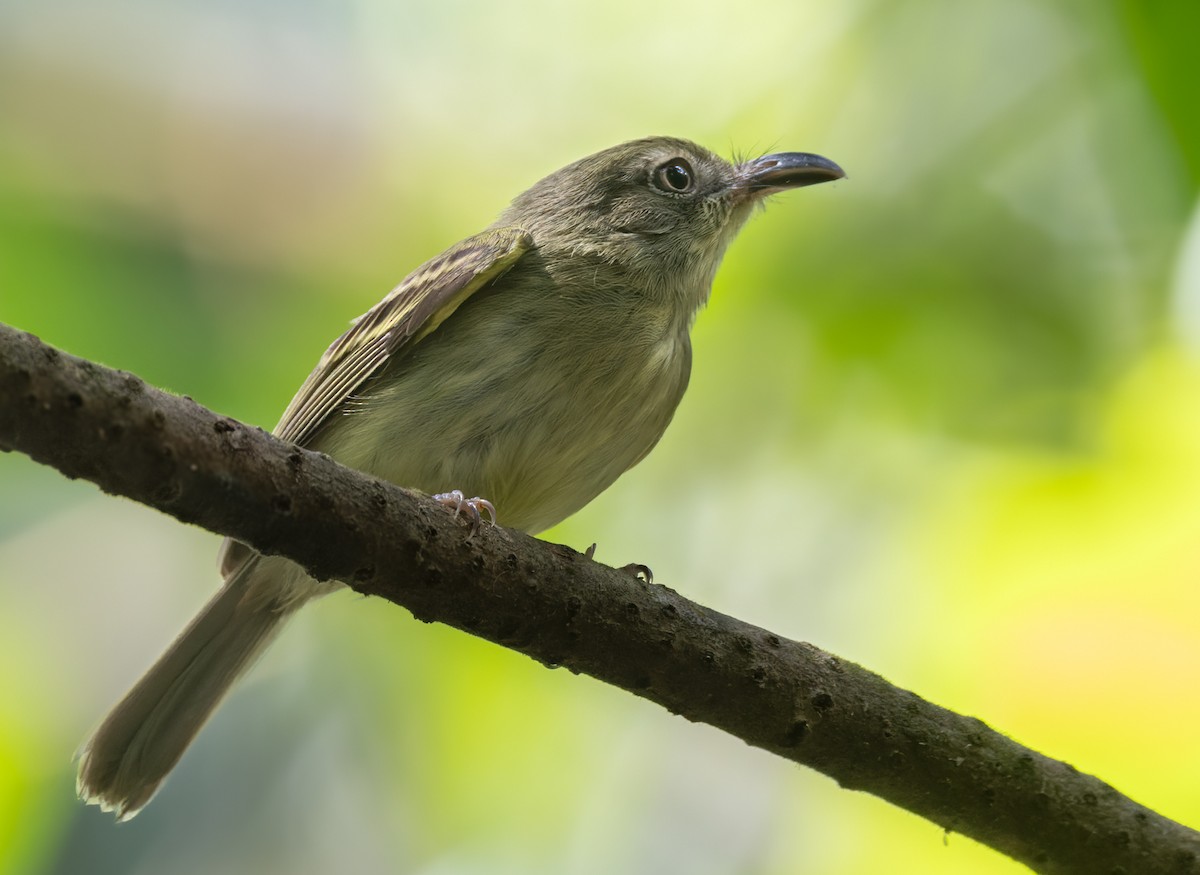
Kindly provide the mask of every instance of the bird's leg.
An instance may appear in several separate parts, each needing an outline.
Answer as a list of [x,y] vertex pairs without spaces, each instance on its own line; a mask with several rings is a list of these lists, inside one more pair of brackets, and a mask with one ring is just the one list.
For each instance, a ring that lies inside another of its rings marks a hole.
[[471,535],[475,534],[479,529],[482,523],[481,508],[488,512],[490,524],[495,525],[497,520],[495,507],[489,500],[480,497],[466,498],[463,492],[457,489],[444,493],[434,494],[432,498],[448,508],[452,508],[456,517],[465,512],[471,519]]

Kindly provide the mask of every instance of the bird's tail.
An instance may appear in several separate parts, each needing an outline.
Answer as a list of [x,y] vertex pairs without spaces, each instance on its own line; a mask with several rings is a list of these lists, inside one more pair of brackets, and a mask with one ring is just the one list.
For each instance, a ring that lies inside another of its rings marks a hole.
[[240,567],[148,671],[116,705],[81,750],[77,781],[78,795],[87,802],[116,813],[119,821],[135,815],[149,800],[238,677],[248,669],[303,599],[262,598],[261,580],[253,580],[262,557],[253,556]]

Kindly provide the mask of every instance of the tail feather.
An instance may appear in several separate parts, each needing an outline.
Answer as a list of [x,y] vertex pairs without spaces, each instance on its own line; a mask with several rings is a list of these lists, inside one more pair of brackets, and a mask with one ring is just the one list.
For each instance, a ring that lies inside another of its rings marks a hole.
[[117,704],[81,750],[77,782],[78,795],[87,802],[116,813],[119,821],[132,818],[150,799],[236,680],[252,665],[299,603],[254,597],[249,584],[260,557],[254,557],[240,567],[151,668]]

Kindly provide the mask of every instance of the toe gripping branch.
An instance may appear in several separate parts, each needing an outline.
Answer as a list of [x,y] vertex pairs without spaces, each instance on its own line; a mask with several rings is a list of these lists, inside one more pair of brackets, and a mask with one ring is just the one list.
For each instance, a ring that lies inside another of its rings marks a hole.
[[447,507],[453,509],[455,516],[465,515],[469,517],[471,524],[471,535],[475,535],[484,521],[480,510],[487,510],[490,525],[495,525],[497,521],[496,511],[494,505],[486,499],[479,497],[466,498],[463,492],[458,489],[433,495],[433,499]]
[[[617,569],[637,579],[643,579],[647,583],[653,583],[653,574],[651,569],[646,565],[638,563],[631,563]],[[594,560],[597,544],[593,543],[586,550],[584,554],[587,559]]]

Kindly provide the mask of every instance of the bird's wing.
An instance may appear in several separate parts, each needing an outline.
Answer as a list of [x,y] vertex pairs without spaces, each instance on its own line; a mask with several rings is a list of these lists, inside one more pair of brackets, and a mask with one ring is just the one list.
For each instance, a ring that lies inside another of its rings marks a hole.
[[[416,269],[374,307],[354,321],[352,327],[331,344],[289,404],[274,431],[278,437],[304,446],[325,422],[395,353],[422,340],[451,315],[469,296],[504,274],[529,250],[533,242],[527,232],[512,227],[486,231],[461,242]],[[255,553],[250,547],[226,538],[217,559],[223,575],[228,577]]]
[[493,229],[464,240],[416,269],[378,304],[354,321],[351,328],[332,343],[291,401],[274,431],[278,437],[304,446],[320,428],[383,364],[404,347],[414,345],[433,331],[472,294],[506,273],[533,244],[528,234],[518,228]]

